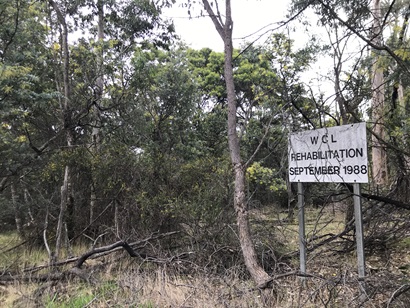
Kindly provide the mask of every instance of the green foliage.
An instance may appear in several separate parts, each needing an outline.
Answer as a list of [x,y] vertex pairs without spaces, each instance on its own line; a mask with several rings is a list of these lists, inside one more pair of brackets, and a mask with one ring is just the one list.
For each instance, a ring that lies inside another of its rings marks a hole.
[[[38,235],[48,214],[48,236],[52,240],[60,207],[60,192],[66,166],[70,166],[72,201],[65,215],[69,239],[77,238],[83,232],[92,238],[104,234],[123,238],[170,230],[189,230],[198,241],[205,236],[215,236],[215,246],[233,240],[230,232],[219,232],[232,221],[232,170],[227,149],[226,106],[225,82],[223,77],[224,55],[209,49],[193,50],[181,44],[170,45],[173,39],[172,25],[160,18],[161,6],[151,1],[105,1],[104,40],[96,40],[97,3],[88,1],[58,3],[68,22],[69,31],[83,30],[83,37],[69,42],[69,77],[70,97],[64,98],[62,76],[63,62],[59,28],[54,11],[49,9],[46,2],[36,2],[31,6],[22,6],[18,14],[24,18],[12,40],[5,26],[0,25],[1,42],[10,42],[10,48],[6,48],[0,66],[0,97],[2,104],[0,135],[0,152],[5,159],[0,166],[0,175],[14,181],[27,229]],[[283,192],[283,156],[286,140],[282,112],[289,112],[289,103],[284,101],[285,95],[294,95],[295,102],[310,107],[298,79],[298,70],[303,70],[311,59],[308,52],[293,52],[292,43],[281,36],[274,36],[271,45],[251,47],[234,52],[234,77],[237,90],[238,114],[240,135],[244,157],[251,157],[256,149],[249,186],[249,195],[268,203]],[[9,189],[5,186],[3,209],[8,224],[13,224],[13,211]],[[9,28],[17,11],[7,3]],[[99,134],[99,141],[93,140],[96,129]],[[72,139],[68,148],[67,138]]]
[[[103,240],[140,238],[159,232],[179,230],[182,236],[168,241],[166,249],[185,251],[187,246],[202,252],[194,262],[206,265],[206,271],[225,272],[228,266],[240,264],[234,223],[232,166],[228,158],[226,88],[223,72],[225,54],[208,49],[194,50],[174,41],[173,25],[161,18],[161,8],[174,1],[122,0],[97,1],[104,6],[104,40],[96,39],[98,2],[89,0],[57,1],[68,23],[70,43],[68,77],[69,97],[64,97],[61,30],[47,1],[0,1],[0,155],[0,191],[1,231],[14,228],[17,214],[12,198],[10,184],[16,188],[17,209],[22,213],[22,224],[30,243],[42,243],[42,233],[47,218],[47,235],[50,242],[55,237],[56,221],[60,213],[61,191],[66,166],[70,167],[70,202],[64,217],[69,245],[82,238]],[[315,38],[298,50],[289,36],[275,32],[263,46],[251,44],[234,51],[233,69],[237,103],[237,132],[240,138],[242,156],[247,167],[247,198],[250,204],[287,204],[286,167],[287,136],[289,131],[335,124],[339,121],[324,97],[312,98],[300,76],[324,49]],[[409,77],[405,69],[410,63],[407,37],[401,37],[401,19],[406,10],[400,0],[391,7],[393,29],[386,43],[401,60],[400,65],[383,50],[377,66],[384,71],[387,105],[385,112],[386,145],[393,144],[388,153],[391,170],[403,184],[400,193],[408,187],[408,145],[410,141],[410,104]],[[363,118],[364,106],[371,97],[369,72],[374,54],[354,64],[354,71],[342,73],[343,97],[357,120]],[[359,31],[366,30],[369,15],[368,2],[331,1],[309,2],[321,16],[320,23],[334,29],[342,25],[335,18],[332,9],[342,9],[347,21]],[[115,281],[109,281],[94,290],[79,288],[76,296],[68,298],[56,291],[44,300],[45,307],[81,307],[89,305],[103,305],[123,291]],[[280,266],[272,252],[288,253],[292,246],[283,247],[279,241],[260,238],[267,227],[258,225],[254,234],[258,239],[258,249],[269,267]],[[37,255],[21,255],[21,260],[42,261],[48,256],[41,249]],[[401,84],[404,90],[403,101],[394,100],[393,95]],[[380,233],[388,225],[377,222],[374,229]],[[83,32],[81,39],[73,40],[74,29]],[[307,1],[294,1],[295,8],[305,7]],[[7,243],[0,237],[0,246],[9,247],[15,238]],[[156,254],[165,242],[158,240],[155,246]],[[318,188],[310,185],[312,197]],[[150,301],[140,306],[151,307]]]
[[215,52],[208,48],[205,48],[198,51],[196,50],[189,49],[186,56],[189,57],[190,69],[193,73],[200,88],[205,100],[211,100],[215,103],[220,103],[224,102],[226,96],[225,87],[223,79],[223,73],[224,57],[223,53]]
[[[278,177],[278,173],[274,170],[266,167],[261,166],[261,164],[255,161],[247,170],[247,175],[249,182],[260,186],[265,187],[269,190],[274,192],[279,191],[286,191],[286,182],[282,178]],[[276,173],[276,178],[275,176]]]

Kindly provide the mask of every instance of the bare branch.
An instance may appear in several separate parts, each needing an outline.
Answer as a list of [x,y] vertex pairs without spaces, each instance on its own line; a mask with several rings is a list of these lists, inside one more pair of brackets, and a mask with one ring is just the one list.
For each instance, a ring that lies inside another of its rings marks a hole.
[[[80,258],[81,258],[93,251],[96,251],[94,249],[79,257],[75,257],[53,263],[52,265],[48,264],[38,266],[24,269],[23,272],[35,272],[46,268],[53,267],[57,267],[62,266],[73,263],[79,263]],[[88,255],[86,259],[90,258],[94,259],[99,257],[104,256],[122,249],[125,245],[117,244],[125,241],[121,241],[116,243],[98,248],[96,248],[105,250],[98,253],[92,253],[89,257]],[[158,239],[174,235],[179,233],[177,230],[172,232],[164,233],[149,236],[148,238],[127,244],[130,247],[134,250],[147,243],[152,240]],[[110,250],[106,248],[114,245],[118,245]],[[138,254],[139,257],[144,255]]]
[[96,254],[98,254],[111,251],[116,249],[117,248],[121,247],[128,252],[128,254],[132,257],[137,257],[139,256],[131,247],[127,242],[123,241],[119,241],[113,244],[101,247],[94,249],[84,254],[80,257],[78,259],[76,263],[75,267],[80,268],[81,268],[84,262],[90,257]]
[[340,17],[331,6],[326,3],[322,0],[318,0],[318,2],[330,12],[336,20],[337,20],[368,45],[376,50],[382,51],[386,51],[397,63],[399,65],[408,73],[410,74],[410,71],[403,62],[401,58],[395,54],[393,50],[390,49],[387,45],[383,44],[379,45],[374,43],[371,39],[369,39],[366,37],[361,33],[353,26]]
[[209,15],[209,16],[213,22],[216,29],[223,40],[224,38],[224,26],[221,19],[220,20],[220,16],[217,16],[210,5],[208,0],[203,0],[203,3],[206,10]]

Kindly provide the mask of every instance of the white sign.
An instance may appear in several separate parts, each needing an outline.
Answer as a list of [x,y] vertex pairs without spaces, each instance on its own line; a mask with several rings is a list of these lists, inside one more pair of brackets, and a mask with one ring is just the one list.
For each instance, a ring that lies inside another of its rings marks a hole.
[[353,124],[314,130],[291,134],[289,140],[289,176],[290,182],[334,182],[357,183],[368,183],[368,169],[366,127],[365,123]]

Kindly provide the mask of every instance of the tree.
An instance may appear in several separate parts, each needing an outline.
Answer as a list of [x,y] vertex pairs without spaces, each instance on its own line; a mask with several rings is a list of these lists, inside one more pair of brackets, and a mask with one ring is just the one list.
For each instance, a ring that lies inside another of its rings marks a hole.
[[[72,98],[70,76],[70,58],[68,37],[69,33],[68,25],[66,20],[67,8],[61,9],[59,5],[54,0],[49,0],[49,3],[56,15],[57,21],[60,28],[61,54],[62,70],[62,76],[57,76],[57,79],[62,80],[62,84],[57,85],[63,89],[63,97],[60,101],[60,106],[62,114],[62,121],[65,133],[65,137],[67,149],[70,150],[74,145],[73,118],[71,102]],[[72,179],[73,176],[71,164],[66,164],[64,168],[64,179],[61,187],[60,204],[60,213],[59,211],[56,233],[55,251],[51,255],[51,262],[55,262],[59,259],[63,241],[65,217],[67,209],[74,206],[74,199]]]
[[[383,69],[380,64],[380,55],[377,55],[378,50],[375,50],[371,72],[372,84],[372,119],[373,123],[372,134],[372,172],[373,180],[376,185],[385,186],[388,181],[387,158],[387,154],[383,141],[386,139],[384,126],[385,92],[384,86],[385,82],[383,75]],[[383,32],[380,2],[379,0],[374,0],[372,12],[373,16],[372,43],[376,46],[382,46],[382,42]]]
[[258,261],[254,245],[252,241],[250,230],[248,212],[248,207],[246,197],[245,175],[246,167],[241,158],[239,137],[237,131],[237,104],[233,72],[233,54],[232,35],[233,25],[231,5],[231,0],[225,0],[225,18],[223,20],[217,4],[215,12],[208,0],[202,0],[203,4],[224,44],[224,53],[225,57],[224,64],[224,76],[226,85],[228,112],[228,141],[231,160],[234,172],[235,183],[234,192],[234,205],[237,216],[240,242],[245,264],[255,283],[260,286],[264,286],[269,279],[269,275],[265,271],[260,265]]
[[[16,224],[19,220],[21,234],[25,234],[23,228],[25,224],[31,221],[27,214],[27,208],[24,204],[24,188],[30,181],[30,174],[38,172],[44,166],[44,162],[40,156],[41,152],[34,144],[44,142],[52,137],[53,133],[48,124],[52,117],[49,112],[44,112],[52,99],[56,97],[56,92],[52,90],[50,82],[50,70],[48,66],[49,53],[45,46],[39,43],[45,40],[46,32],[43,24],[47,18],[42,9],[42,4],[29,1],[3,1],[0,16],[2,21],[0,29],[0,98],[2,111],[0,117],[1,124],[0,133],[0,149],[3,160],[0,168],[1,184],[0,192],[11,184],[11,197],[15,202],[16,208],[20,213],[16,212]],[[49,110],[55,110],[54,106]]]
[[[97,61],[97,66],[99,74],[96,78],[95,102],[92,107],[92,117],[91,150],[94,155],[98,155],[98,152],[101,146],[101,124],[102,126],[101,118],[100,105],[102,105],[104,90],[104,34],[105,26],[104,1],[98,0],[96,5],[97,9],[98,22],[97,27],[98,28],[96,53]],[[94,219],[94,213],[97,206],[97,200],[96,187],[98,184],[94,176],[91,184],[90,191],[90,219],[89,217],[90,224]]]

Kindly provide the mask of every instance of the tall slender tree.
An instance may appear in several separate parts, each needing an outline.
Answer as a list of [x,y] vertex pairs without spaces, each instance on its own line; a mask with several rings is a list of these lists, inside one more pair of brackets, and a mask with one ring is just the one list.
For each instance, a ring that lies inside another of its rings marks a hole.
[[[96,79],[96,85],[94,103],[92,106],[92,116],[91,151],[94,155],[98,155],[102,140],[101,131],[101,117],[100,106],[102,102],[104,90],[104,36],[104,0],[98,0],[96,5],[97,7],[98,22],[97,26],[98,30],[97,35],[97,46],[95,49],[97,61],[97,71],[98,75]],[[97,206],[97,195],[96,191],[98,183],[96,178],[92,175],[92,181],[90,189],[91,194],[90,199],[90,216],[89,220],[91,225],[94,219],[94,213]]]
[[[371,73],[372,95],[372,120],[373,124],[372,145],[372,172],[374,184],[384,186],[387,182],[388,178],[387,163],[387,155],[384,144],[385,136],[384,120],[385,104],[385,82],[383,74],[383,68],[380,63],[381,58],[380,51],[374,49],[374,53]],[[373,0],[373,6],[372,10],[373,16],[372,43],[376,46],[382,46],[383,31],[382,22],[382,17],[380,4],[380,0]]]
[[224,44],[224,53],[225,57],[224,66],[224,75],[227,94],[228,114],[228,140],[230,156],[234,174],[234,205],[237,217],[237,221],[239,233],[239,238],[245,264],[254,281],[260,286],[264,286],[269,279],[269,276],[259,263],[251,235],[248,212],[248,206],[246,196],[245,174],[246,170],[246,166],[242,160],[240,142],[237,129],[237,104],[234,80],[233,75],[233,49],[232,38],[233,24],[231,4],[231,0],[225,0],[225,14],[221,14],[217,2],[215,11],[208,0],[202,0],[203,4],[214,25]]
[[[60,28],[61,53],[62,71],[62,78],[63,96],[60,102],[60,107],[62,114],[62,121],[65,132],[66,145],[69,150],[74,144],[74,139],[72,119],[71,98],[71,87],[69,74],[70,68],[70,58],[68,37],[69,33],[68,25],[66,19],[66,12],[60,8],[59,4],[52,0],[49,0],[49,4],[54,11],[57,17],[58,24]],[[72,168],[68,162],[64,168],[64,176],[61,188],[60,201],[60,209],[57,224],[55,250],[51,261],[54,262],[60,257],[65,228],[65,217],[68,206],[73,206],[74,198],[72,188]]]

